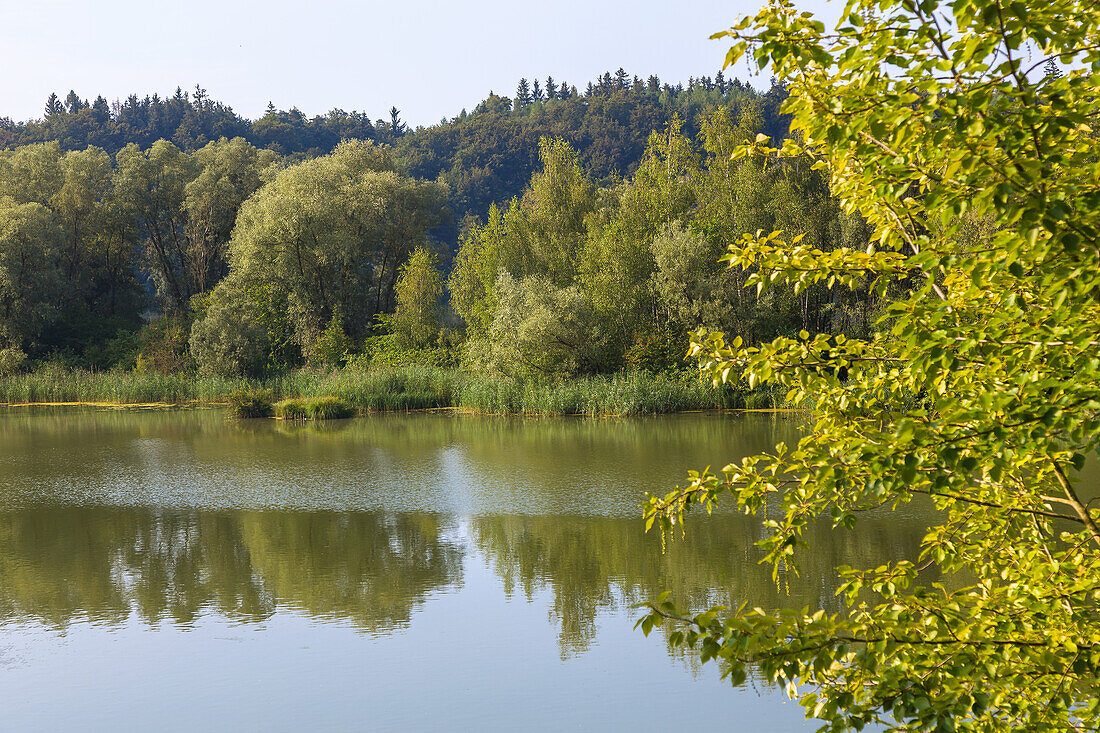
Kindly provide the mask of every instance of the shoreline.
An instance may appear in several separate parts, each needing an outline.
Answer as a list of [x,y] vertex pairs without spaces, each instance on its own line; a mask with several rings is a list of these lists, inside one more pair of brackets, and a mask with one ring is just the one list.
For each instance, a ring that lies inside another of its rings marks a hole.
[[749,390],[745,385],[712,386],[689,373],[624,372],[568,378],[522,381],[511,377],[482,374],[420,364],[361,369],[301,369],[260,379],[226,378],[203,374],[134,372],[102,372],[49,368],[0,378],[0,405],[9,409],[31,409],[37,407],[79,407],[109,409],[182,409],[208,407],[234,407],[244,397],[270,402],[329,400],[331,407],[340,402],[345,413],[366,414],[385,412],[444,410],[489,415],[557,416],[561,415],[614,416],[648,415],[703,411],[744,411],[785,412],[781,393],[768,389]]
[[[476,417],[543,417],[598,418],[653,417],[692,414],[796,414],[803,411],[790,408],[698,408],[652,413],[635,413],[631,414],[603,413],[590,414],[574,413],[551,414],[534,412],[491,412],[459,405],[434,407],[385,409],[360,411],[346,419],[376,415],[401,413],[412,414],[446,413]],[[231,403],[227,401],[192,401],[178,403],[162,402],[141,403],[97,401],[31,402],[0,402],[0,409],[21,409],[47,407],[86,407],[110,410],[157,410],[230,409]],[[236,419],[266,419],[290,422],[309,422],[307,420],[271,416],[265,417]]]

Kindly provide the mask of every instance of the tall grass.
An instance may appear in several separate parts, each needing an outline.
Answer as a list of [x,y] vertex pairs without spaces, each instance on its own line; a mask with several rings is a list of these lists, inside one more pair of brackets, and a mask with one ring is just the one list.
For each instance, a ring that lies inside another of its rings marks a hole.
[[269,390],[268,400],[331,398],[359,413],[449,407],[457,407],[491,414],[562,415],[638,415],[721,408],[768,408],[777,406],[782,397],[769,391],[747,391],[732,385],[717,389],[692,377],[638,372],[563,380],[525,381],[428,365],[406,365],[370,369],[300,370],[262,380],[230,379],[215,376],[111,371],[93,372],[49,366],[32,373],[0,377],[0,402],[79,402],[201,404],[235,404],[257,390]]
[[338,397],[329,395],[320,397],[302,398],[292,398],[281,401],[274,405],[275,415],[285,420],[327,420],[348,418],[355,414],[355,409]]
[[273,413],[273,396],[271,390],[259,388],[260,389],[244,389],[231,392],[228,396],[230,414],[239,419],[271,417]]
[[733,387],[716,388],[696,380],[665,375],[638,372],[603,376],[595,376],[569,380],[538,382],[525,382],[495,377],[467,375],[461,380],[456,402],[458,406],[483,412],[537,415],[626,415],[655,414],[689,410],[740,407],[744,401],[740,391]]
[[180,373],[170,374],[114,371],[96,372],[51,366],[29,373],[0,377],[0,402],[12,403],[43,402],[176,403],[224,401],[230,392],[261,386],[253,380],[224,378],[213,376],[199,376]]
[[289,374],[279,380],[276,391],[286,396],[311,397],[334,396],[363,412],[421,409],[453,406],[458,376],[457,371],[426,365],[407,365],[380,368],[367,371],[352,369],[326,371],[300,370]]

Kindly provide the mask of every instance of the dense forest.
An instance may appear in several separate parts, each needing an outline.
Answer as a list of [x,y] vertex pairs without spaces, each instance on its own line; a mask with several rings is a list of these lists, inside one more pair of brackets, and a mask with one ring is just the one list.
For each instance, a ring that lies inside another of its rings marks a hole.
[[587,172],[600,182],[631,174],[640,161],[649,133],[678,117],[690,135],[698,131],[697,118],[721,104],[737,108],[752,101],[761,110],[764,132],[777,139],[786,134],[787,118],[778,112],[786,90],[777,84],[763,94],[736,79],[727,81],[723,73],[689,79],[687,84],[667,84],[654,75],[643,80],[620,69],[588,83],[583,92],[565,81],[520,79],[513,98],[491,93],[470,112],[464,111],[433,126],[409,129],[395,106],[373,122],[367,113],[337,109],[310,118],[297,108],[277,110],[270,103],[263,117],[252,122],[236,114],[230,106],[212,99],[201,86],[190,92],[178,88],[172,97],[134,95],[110,103],[101,95],[90,101],[71,91],[62,99],[55,92],[45,101],[43,118],[19,123],[0,116],[0,150],[55,140],[63,151],[79,151],[93,145],[113,155],[132,142],[145,150],[158,140],[167,140],[190,154],[221,138],[240,138],[292,161],[328,154],[343,140],[368,140],[393,146],[411,176],[434,180],[441,177],[451,191],[451,204],[458,221],[467,213],[482,217],[491,201],[501,205],[522,191],[538,163],[538,142],[543,136],[560,137],[577,149]]
[[415,360],[471,366],[523,378],[678,368],[690,329],[703,324],[756,341],[801,329],[860,332],[874,305],[868,293],[839,300],[813,288],[758,297],[739,275],[718,262],[728,242],[749,231],[783,229],[827,250],[867,238],[861,220],[840,213],[822,176],[805,160],[731,159],[732,150],[763,135],[785,136],[781,84],[763,93],[720,74],[675,86],[618,71],[590,82],[582,93],[566,82],[521,80],[513,98],[491,94],[473,110],[431,127],[408,130],[395,107],[386,120],[338,110],[310,120],[297,110],[269,112],[251,123],[200,90],[114,103],[50,95],[41,121],[0,123],[0,262],[0,370],[13,371],[47,361],[82,367],[261,375],[308,365]]

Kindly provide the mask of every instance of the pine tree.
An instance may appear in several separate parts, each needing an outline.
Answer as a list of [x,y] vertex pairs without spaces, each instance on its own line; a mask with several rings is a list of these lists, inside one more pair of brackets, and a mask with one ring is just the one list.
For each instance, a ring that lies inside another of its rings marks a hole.
[[534,78],[532,86],[532,101],[537,102],[542,100],[542,91],[539,80],[535,79]]
[[528,105],[531,101],[531,97],[529,84],[527,78],[521,78],[517,87],[515,98],[515,109]]
[[391,133],[396,137],[402,136],[407,131],[407,125],[401,121],[399,116],[400,112],[396,106],[393,106],[390,111],[390,121],[389,125]]
[[64,108],[59,98],[56,93],[52,93],[47,100],[45,108],[45,116],[47,119],[64,113]]
[[93,119],[97,125],[106,125],[110,120],[110,108],[104,96],[98,95],[92,105]]
[[548,76],[546,80],[545,87],[546,96],[548,100],[556,99],[558,88],[552,76]]
[[74,114],[76,113],[88,105],[76,94],[74,90],[70,90],[65,100],[65,105],[69,114]]

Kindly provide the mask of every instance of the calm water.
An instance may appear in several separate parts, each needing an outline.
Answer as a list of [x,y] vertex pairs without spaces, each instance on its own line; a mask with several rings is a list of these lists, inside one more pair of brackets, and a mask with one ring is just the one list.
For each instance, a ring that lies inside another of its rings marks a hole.
[[856,533],[815,532],[799,579],[780,589],[756,562],[757,521],[734,514],[694,519],[687,536],[662,554],[659,537],[644,535],[639,510],[645,491],[668,491],[692,468],[718,465],[798,435],[795,424],[778,418],[690,415],[641,420],[522,420],[435,415],[381,416],[316,427],[264,421],[230,422],[219,412],[10,411],[0,416],[0,730],[604,730],[729,729],[763,731],[812,730],[797,705],[759,681],[735,689],[719,679],[719,670],[670,651],[658,632],[647,639],[631,628],[639,613],[630,605],[666,590],[697,607],[726,603],[834,605],[832,567],[912,556],[921,534],[922,517],[867,520]]

